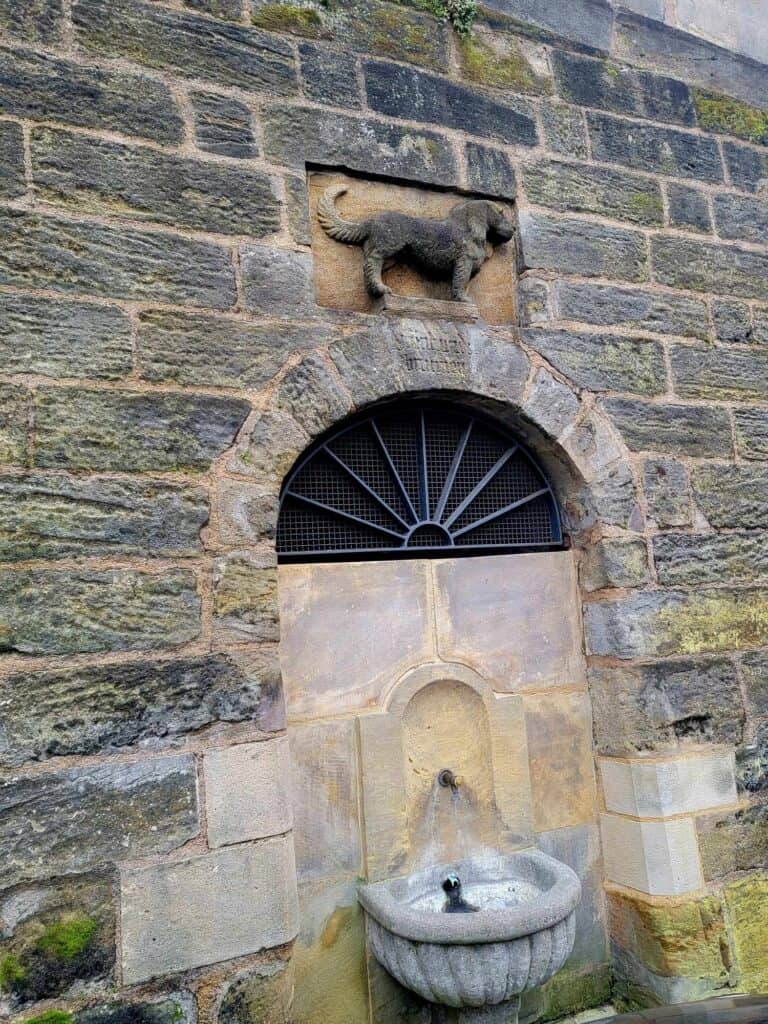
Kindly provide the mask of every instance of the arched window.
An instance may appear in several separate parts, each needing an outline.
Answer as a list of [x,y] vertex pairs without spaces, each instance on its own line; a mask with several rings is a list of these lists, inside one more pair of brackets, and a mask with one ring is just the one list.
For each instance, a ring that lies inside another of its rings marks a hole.
[[562,532],[556,500],[544,474],[527,450],[503,427],[467,409],[446,403],[409,400],[381,407],[324,438],[301,458],[283,485],[277,531],[277,549],[279,561],[307,561],[337,558],[426,557],[549,549],[562,546]]

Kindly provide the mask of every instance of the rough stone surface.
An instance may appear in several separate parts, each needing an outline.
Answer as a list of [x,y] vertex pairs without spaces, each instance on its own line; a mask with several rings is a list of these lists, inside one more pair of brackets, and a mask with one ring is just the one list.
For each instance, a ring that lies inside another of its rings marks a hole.
[[20,465],[25,465],[27,461],[28,441],[28,415],[30,396],[26,388],[4,384],[0,384],[0,463]]
[[729,141],[724,141],[723,146],[725,162],[734,185],[744,191],[763,194],[768,186],[768,154],[757,149]]
[[95,296],[135,299],[228,308],[235,304],[234,276],[229,252],[220,246],[167,233],[145,232],[8,210],[0,213],[0,232],[5,240],[0,260],[0,283],[72,293],[88,292]]
[[26,191],[26,183],[24,163],[23,139],[20,125],[3,122],[0,126],[0,197],[7,199],[13,199],[22,196]]
[[[121,892],[121,924],[124,980],[130,985],[155,976],[227,960],[291,941],[298,931],[293,844],[290,835],[215,851],[184,861],[128,870],[123,873]],[[202,918],[208,923],[204,929],[198,926]]]
[[265,88],[273,94],[289,94],[297,91],[296,73],[291,47],[279,37],[256,30],[130,0],[78,0],[73,15],[77,40],[86,48],[109,57],[125,57],[151,67],[171,70],[186,76],[205,79],[229,86],[254,89]]
[[525,403],[524,412],[528,415],[553,437],[559,437],[567,427],[574,423],[580,410],[579,400],[574,392],[557,380],[544,369],[539,369]]
[[652,240],[652,253],[655,279],[661,283],[672,287],[702,291],[710,291],[723,295],[762,299],[768,298],[768,255],[758,252],[674,237],[657,237]]
[[540,115],[543,126],[545,143],[548,149],[561,155],[573,158],[586,158],[588,154],[588,147],[586,123],[582,112],[567,106],[542,101],[540,108]]
[[742,458],[750,460],[768,460],[768,412],[763,408],[747,408],[734,411],[735,428],[737,451]]
[[195,1024],[197,1019],[194,996],[190,993],[174,993],[167,997],[161,997],[158,1001],[148,1002],[115,1002],[78,1011],[73,1015],[73,1024]]
[[308,42],[302,42],[299,46],[302,79],[305,93],[309,98],[317,102],[345,108],[360,108],[362,104],[357,78],[357,63],[354,56],[345,51],[340,51]]
[[0,786],[0,845],[4,851],[0,881],[5,886],[54,874],[82,871],[103,861],[123,860],[169,852],[195,837],[199,828],[194,760],[189,754],[127,763],[116,763],[67,769],[60,772],[7,778]]
[[255,1024],[260,1021],[268,1021],[272,1024],[291,1024],[290,1008],[292,1000],[291,973],[283,962],[278,961],[251,969],[228,986],[218,1010],[217,1024]]
[[594,159],[604,162],[622,164],[629,167],[654,173],[697,179],[706,182],[723,182],[723,168],[718,147],[714,139],[675,130],[628,122],[604,115],[589,113],[587,117]]
[[729,300],[716,299],[712,304],[712,317],[716,336],[719,341],[727,343],[748,343],[753,340],[752,319],[750,308],[743,303]]
[[206,795],[206,814],[209,845],[213,848],[286,833],[293,827],[290,798],[290,764],[287,738],[282,737],[269,742],[248,743],[207,751],[203,760]]
[[196,147],[214,155],[245,159],[250,159],[258,156],[258,147],[254,133],[252,113],[246,105],[234,99],[217,94],[194,90],[190,94]]
[[[263,312],[273,315],[283,315],[293,317],[312,317],[317,315],[317,310],[312,275],[312,261],[308,254],[264,246],[251,246],[242,251],[241,262],[246,308],[251,312]],[[290,336],[290,329],[285,336]]]
[[64,654],[119,650],[143,650],[178,646],[197,637],[200,630],[200,601],[193,572],[176,569],[154,574],[128,569],[100,570],[73,569],[69,570],[0,571],[0,650],[31,654]]
[[649,459],[643,465],[643,486],[649,515],[659,528],[688,526],[692,524],[691,488],[688,470],[686,466],[671,459]]
[[768,538],[763,532],[753,533],[730,533],[719,535],[707,535],[683,533],[658,536],[653,541],[654,558],[659,581],[663,584],[673,586],[679,585],[688,586],[720,583],[724,579],[737,583],[758,583],[768,581]]
[[214,576],[214,627],[217,637],[226,642],[266,642],[279,640],[277,597],[277,578],[275,568],[264,565],[263,559],[246,553],[230,555],[217,561]]
[[747,699],[747,704],[754,716],[758,718],[768,715],[768,655],[764,652],[753,652],[745,655],[742,660],[742,670]]
[[644,820],[660,818],[668,819],[684,814],[695,813],[719,807],[733,806],[737,801],[734,756],[732,751],[716,750],[677,755],[658,756],[654,759],[626,761],[614,758],[602,758],[598,761],[606,809],[611,812]]
[[539,28],[562,38],[596,50],[608,51],[610,45],[612,21],[612,12],[606,4],[589,0],[576,0],[564,6],[559,0],[494,0],[488,4],[491,10]]
[[461,77],[467,81],[482,86],[506,90],[519,94],[548,95],[552,90],[552,79],[545,51],[520,37],[501,31],[498,25],[493,30],[481,22],[474,25],[472,33],[461,39],[457,47]]
[[61,39],[64,20],[64,12],[61,0],[37,0],[21,5],[12,0],[3,0],[0,4],[0,24],[6,32],[27,42],[47,44],[54,44]]
[[760,529],[765,526],[765,503],[768,498],[768,468],[760,465],[746,466],[713,465],[696,467],[693,474],[693,485],[697,505],[711,525],[717,528],[735,528]]
[[130,323],[123,312],[114,307],[69,301],[65,302],[24,296],[4,295],[0,316],[0,355],[5,374],[29,373],[52,377],[88,377],[98,379],[113,379],[129,374],[132,368],[132,344]]
[[2,46],[0,54],[9,70],[0,82],[0,109],[7,115],[43,120],[54,119],[73,125],[121,132],[171,144],[179,142],[182,136],[182,118],[167,86],[148,77],[80,66],[72,61],[27,51],[14,51]]
[[35,673],[20,671],[7,676],[0,687],[4,710],[3,746],[0,761],[7,766],[20,764],[27,760],[79,754],[111,753],[136,744],[162,746],[218,722],[251,722],[266,732],[282,727],[281,686],[276,657],[263,653],[246,654],[218,654],[180,659],[135,661],[127,663]]
[[641,290],[586,283],[559,282],[556,287],[557,304],[561,318],[599,325],[624,327],[651,332],[703,338],[708,337],[708,322],[706,306],[702,301],[684,296],[655,293]]
[[208,520],[208,502],[205,490],[163,482],[71,477],[57,474],[0,475],[0,560],[5,561],[107,555],[192,556],[201,552],[199,533]]
[[659,184],[651,180],[604,168],[594,168],[551,161],[530,165],[525,168],[523,179],[527,195],[533,203],[563,211],[586,212],[643,225],[660,225],[663,221],[663,203]]
[[605,813],[600,816],[601,832],[605,863],[605,876],[608,881],[654,896],[679,896],[700,890],[704,884],[697,854],[696,836],[692,819],[683,817],[663,820],[639,820],[621,815]]
[[669,221],[671,226],[686,229],[708,233],[712,233],[712,219],[707,198],[704,194],[696,189],[674,183],[667,186],[667,194],[669,209]]
[[763,867],[768,857],[768,808],[763,804],[757,804],[728,813],[715,812],[697,817],[697,826],[699,845],[705,880],[711,881],[733,873]]
[[642,586],[649,581],[647,548],[644,541],[640,539],[620,539],[606,538],[589,548],[581,568],[581,581],[584,588],[591,591],[609,588],[630,588]]
[[550,287],[548,283],[532,275],[527,275],[518,282],[518,298],[521,326],[533,326],[539,324],[545,324],[551,319],[552,313]]
[[528,269],[541,269],[578,274],[589,277],[605,275],[628,281],[643,281],[647,275],[646,265],[647,255],[645,238],[636,232],[578,220],[560,220],[537,214],[524,213],[520,217],[520,225],[523,268]]
[[717,230],[722,238],[764,244],[768,223],[768,203],[749,197],[726,194],[713,197],[713,205]]
[[666,390],[666,374],[663,349],[658,343],[647,340],[606,335],[532,329],[523,333],[526,342],[547,359],[549,363],[580,387],[595,391],[618,390],[645,395],[661,394]]
[[768,973],[760,938],[768,928],[768,876],[763,873],[746,876],[728,885],[725,890],[725,899],[731,922],[734,949],[740,968],[740,981],[746,990],[753,992],[764,991],[768,982]]
[[[142,472],[149,470],[204,470],[231,445],[250,408],[249,403],[241,399],[204,395],[89,391],[73,388],[43,388],[38,392],[36,406],[37,441],[35,461],[39,467]],[[139,435],[143,441],[140,447],[134,443]]]
[[669,748],[679,743],[717,743],[733,745],[741,741],[745,713],[735,667],[727,660],[715,659],[702,662],[681,660],[636,667],[592,667],[589,672],[597,749],[602,754],[620,756],[648,750]]
[[628,446],[635,451],[648,450],[703,457],[710,456],[729,456],[732,450],[729,421],[726,411],[715,407],[658,404],[623,398],[605,400],[605,409],[616,424]]
[[474,192],[488,194],[507,199],[515,198],[517,189],[515,169],[507,154],[501,150],[479,144],[467,142],[464,151],[466,164],[468,185]]

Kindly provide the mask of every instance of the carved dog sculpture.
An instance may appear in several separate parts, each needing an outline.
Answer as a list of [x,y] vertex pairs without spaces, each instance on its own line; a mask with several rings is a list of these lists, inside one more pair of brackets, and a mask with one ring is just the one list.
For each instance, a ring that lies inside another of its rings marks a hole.
[[392,291],[382,280],[383,263],[394,260],[411,263],[435,277],[451,279],[452,299],[463,302],[470,301],[466,291],[469,283],[488,257],[485,243],[497,244],[508,241],[514,236],[515,227],[500,204],[485,200],[470,200],[457,203],[444,219],[422,218],[396,212],[385,212],[360,221],[349,221],[341,217],[335,205],[335,199],[349,190],[345,186],[339,185],[327,188],[318,202],[317,212],[318,220],[324,231],[334,240],[363,248],[365,285],[370,296],[379,297]]

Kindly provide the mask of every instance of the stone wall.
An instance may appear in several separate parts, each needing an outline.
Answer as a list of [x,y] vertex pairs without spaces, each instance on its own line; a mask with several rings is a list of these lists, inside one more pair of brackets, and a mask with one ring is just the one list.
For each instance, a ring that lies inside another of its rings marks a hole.
[[[0,79],[0,366],[2,742],[0,984],[5,1015],[39,1024],[242,1024],[290,1020],[290,950],[297,931],[292,839],[285,809],[284,726],[273,535],[280,481],[311,438],[374,398],[419,389],[478,393],[548,448],[581,562],[597,754],[625,766],[652,750],[666,763],[714,753],[736,768],[737,798],[683,808],[702,858],[697,888],[660,895],[609,883],[618,995],[644,1001],[721,987],[766,989],[768,972],[761,936],[768,927],[768,699],[768,601],[764,534],[768,478],[768,305],[766,68],[636,15],[585,2],[494,0],[465,41],[426,11],[381,0],[339,0],[327,6],[236,0],[1,0],[4,71]],[[522,328],[394,326],[383,317],[318,307],[311,282],[306,164],[519,201]],[[551,1017],[605,996],[587,989],[550,1000]],[[619,801],[608,814],[641,821]],[[409,362],[415,349],[442,357]]]

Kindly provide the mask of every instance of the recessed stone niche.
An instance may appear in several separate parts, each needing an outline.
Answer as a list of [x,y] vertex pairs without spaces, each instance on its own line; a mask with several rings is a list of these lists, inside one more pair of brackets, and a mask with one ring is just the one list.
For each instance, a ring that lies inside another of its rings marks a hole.
[[[385,211],[397,211],[421,217],[442,218],[459,202],[473,197],[353,177],[337,172],[310,172],[308,181],[310,217],[315,289],[318,303],[323,306],[360,312],[375,312],[378,303],[367,294],[364,283],[361,247],[333,241],[323,230],[317,218],[317,204],[325,189],[333,185],[346,185],[349,191],[336,200],[338,210],[346,219],[357,220]],[[514,238],[510,243],[488,248],[490,255],[469,286],[469,294],[480,316],[489,324],[516,323],[516,249]],[[449,282],[431,280],[409,267],[399,264],[384,271],[383,280],[399,296],[450,300]],[[514,215],[514,204],[503,203],[510,213]],[[456,302],[457,314],[463,315],[462,304]]]

